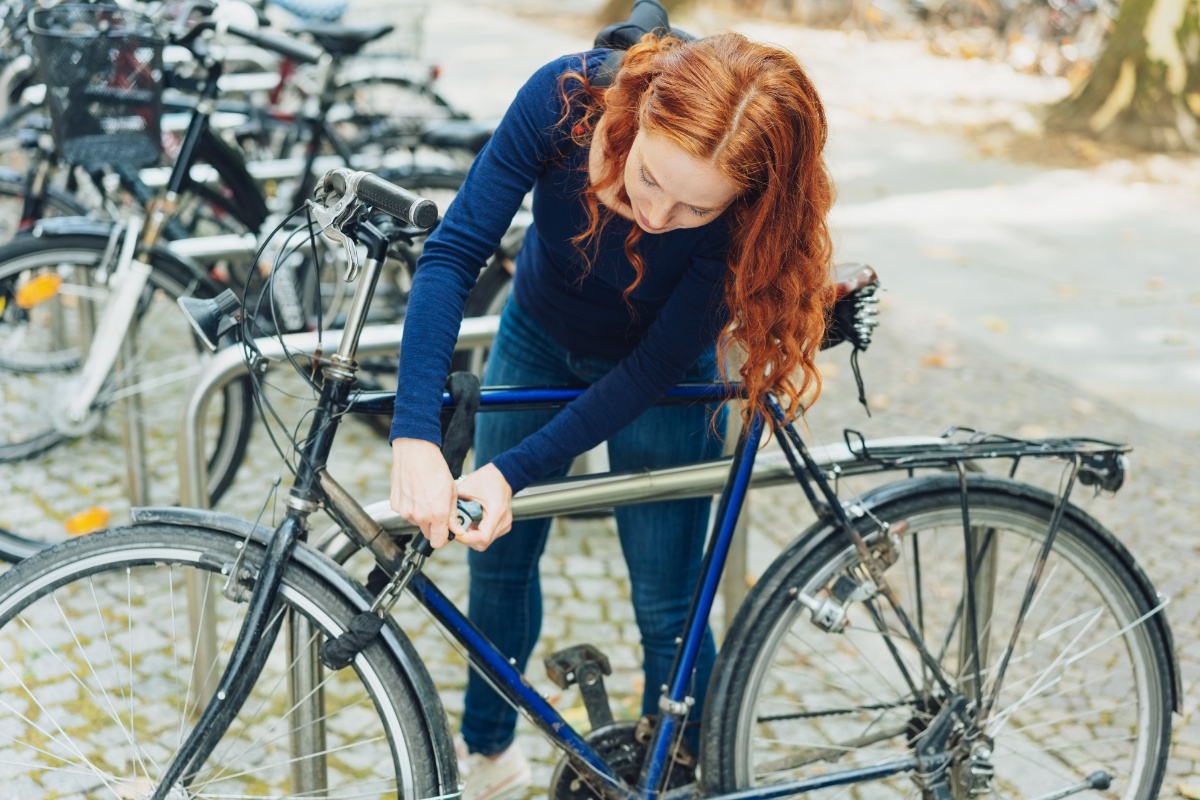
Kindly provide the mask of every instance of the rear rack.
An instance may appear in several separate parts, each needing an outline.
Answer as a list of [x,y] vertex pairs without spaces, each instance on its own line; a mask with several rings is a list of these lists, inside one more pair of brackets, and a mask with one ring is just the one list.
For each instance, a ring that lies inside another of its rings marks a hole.
[[1079,479],[1082,484],[1114,493],[1122,486],[1128,463],[1126,455],[1132,449],[1130,445],[1087,437],[1063,437],[1039,439],[1025,439],[986,432],[972,428],[954,426],[943,432],[938,443],[888,444],[871,445],[860,432],[850,429],[844,431],[845,444],[856,462],[880,469],[914,469],[944,467],[963,462],[1006,458],[1012,462],[1010,474],[1014,474],[1021,460],[1027,458],[1059,458],[1079,462]]

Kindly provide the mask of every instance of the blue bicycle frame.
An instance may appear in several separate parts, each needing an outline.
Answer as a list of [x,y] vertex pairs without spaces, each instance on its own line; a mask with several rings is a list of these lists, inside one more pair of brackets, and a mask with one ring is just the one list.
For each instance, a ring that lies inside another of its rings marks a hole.
[[[520,672],[421,571],[416,573],[406,587],[468,654],[471,664],[569,756],[580,775],[592,773],[610,787],[612,797],[648,799],[658,797],[671,763],[671,750],[682,731],[691,702],[688,692],[699,651],[750,482],[765,423],[762,414],[755,415],[739,437],[726,483],[723,488],[685,626],[666,688],[659,701],[661,714],[653,732],[637,787],[625,785],[579,733],[529,684]],[[821,789],[878,779],[916,768],[918,759],[909,757],[866,768],[850,769],[734,793],[714,796],[731,800],[757,800],[802,794]],[[481,390],[480,412],[559,407],[581,395],[583,388],[532,388],[502,387]],[[682,384],[666,392],[661,404],[721,402],[740,395],[739,384]],[[391,415],[394,395],[389,392],[361,392],[350,398],[349,412]],[[777,427],[782,413],[774,407]],[[694,788],[675,791],[693,795]],[[443,405],[454,404],[446,393]]]

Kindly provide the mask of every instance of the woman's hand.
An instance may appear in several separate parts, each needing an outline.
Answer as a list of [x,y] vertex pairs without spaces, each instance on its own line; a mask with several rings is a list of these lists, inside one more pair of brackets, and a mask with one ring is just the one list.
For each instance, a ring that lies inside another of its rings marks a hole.
[[479,523],[462,534],[455,533],[459,541],[477,551],[483,551],[496,539],[508,532],[512,525],[512,513],[511,509],[512,489],[502,474],[493,464],[489,463],[460,479],[457,486],[459,497],[479,502],[483,509],[483,516]]
[[418,439],[399,438],[392,441],[393,462],[391,474],[390,507],[404,519],[417,525],[435,549],[444,546],[449,539],[448,532],[452,531],[457,537],[466,534],[457,521],[455,510],[459,492],[440,449],[431,442]]

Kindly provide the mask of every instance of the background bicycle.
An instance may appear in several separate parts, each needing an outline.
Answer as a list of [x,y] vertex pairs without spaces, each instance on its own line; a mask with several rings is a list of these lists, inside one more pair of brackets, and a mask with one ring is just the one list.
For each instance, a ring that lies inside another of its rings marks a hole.
[[[48,421],[46,397],[59,396],[97,354],[87,350],[82,312],[90,309],[97,320],[116,293],[102,278],[116,267],[118,249],[107,225],[87,220],[46,225],[2,250],[3,320],[0,327],[7,353],[1,365],[11,373],[6,381],[6,401],[14,416],[0,447],[0,460],[10,472],[12,462],[39,457],[79,436],[95,438],[83,446],[112,454],[116,433],[94,419],[70,432]],[[185,338],[167,345],[161,338],[177,320],[171,299],[185,293],[211,294],[219,284],[263,286],[251,259],[257,241],[241,241],[220,253],[209,273],[197,247],[213,239],[179,242],[153,256],[150,284],[159,294],[147,293],[135,314],[143,330],[141,344],[131,344],[141,378],[109,381],[97,397],[100,414],[111,409],[107,422],[138,420],[145,430],[164,432],[170,429],[171,405],[158,405],[164,386],[194,378],[196,353],[189,362],[186,329],[177,332]],[[330,296],[316,282],[318,265],[300,258],[285,258],[275,292],[257,309],[266,329],[276,325],[295,331],[310,327],[323,313],[335,322],[339,313],[340,284],[329,282]],[[252,209],[247,225],[266,231],[267,204],[251,181],[238,152],[217,135],[206,132],[182,149],[180,158],[220,156],[222,180],[215,189],[184,181],[191,192],[208,193],[234,209]],[[212,458],[213,497],[219,496],[239,464],[249,430],[248,395],[234,387],[214,410],[213,425],[220,431]],[[386,72],[338,83],[345,75],[334,70],[320,90],[320,107],[286,123],[292,129],[334,144],[345,159],[355,156],[325,115],[342,103],[342,96],[385,83]],[[450,197],[463,176],[462,167],[446,167],[455,143],[470,133],[478,139],[483,129],[463,127],[458,136],[443,136],[439,148],[444,161],[400,169],[411,185],[421,185],[440,199]],[[419,245],[403,248],[391,262],[386,286],[390,299],[378,305],[376,319],[395,319],[403,315],[406,287]],[[145,446],[135,435],[124,439],[127,461],[136,475],[132,486],[147,485],[143,497],[157,485],[167,498],[174,490],[169,469],[159,463],[139,468]],[[368,35],[326,26],[317,37],[333,49],[355,49]],[[319,50],[269,37],[261,41],[299,60],[312,59]],[[310,179],[292,176],[291,189],[275,188],[281,196],[304,195]],[[489,292],[503,294],[508,272],[498,266],[489,285]],[[419,143],[414,132],[406,132],[408,153],[401,153],[401,161],[415,159]],[[221,61],[205,49],[210,85]],[[93,157],[83,166],[98,169],[109,165],[105,158]],[[384,382],[395,367],[389,362],[378,364]],[[176,34],[181,44],[195,40],[186,28]],[[483,311],[496,299],[475,298]],[[305,159],[290,167],[307,174]],[[387,32],[384,25],[369,33],[373,38]],[[112,456],[96,459],[117,466]],[[519,247],[519,228],[510,247]],[[124,415],[116,407],[132,405]],[[131,373],[123,367],[115,375]]]

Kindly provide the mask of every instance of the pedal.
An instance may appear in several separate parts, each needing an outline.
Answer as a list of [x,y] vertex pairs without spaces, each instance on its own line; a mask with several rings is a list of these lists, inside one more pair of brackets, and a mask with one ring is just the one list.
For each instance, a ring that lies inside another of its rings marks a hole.
[[548,678],[563,690],[577,684],[581,691],[592,731],[613,723],[613,718],[603,679],[605,675],[611,675],[611,668],[608,658],[592,644],[581,644],[558,651],[546,657],[544,663]]

